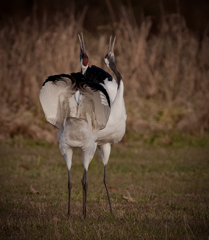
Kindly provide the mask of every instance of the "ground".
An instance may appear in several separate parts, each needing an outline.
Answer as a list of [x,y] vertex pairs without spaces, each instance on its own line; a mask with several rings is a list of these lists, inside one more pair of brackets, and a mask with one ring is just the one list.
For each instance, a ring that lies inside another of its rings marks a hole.
[[174,142],[171,146],[133,142],[126,141],[121,144],[115,144],[112,149],[110,160],[107,167],[107,174],[109,187],[115,218],[111,216],[103,180],[103,168],[99,153],[96,154],[90,165],[88,173],[89,186],[87,200],[87,217],[84,221],[82,214],[82,188],[81,181],[83,170],[80,151],[75,149],[71,173],[72,183],[72,213],[69,219],[67,215],[67,203],[68,199],[67,182],[67,169],[63,157],[60,153],[57,145],[49,144],[42,142],[27,141],[22,139],[17,140],[4,140],[0,145],[0,178],[1,184],[0,207],[0,239],[202,239],[208,239],[209,235],[209,145],[206,139],[202,140]]

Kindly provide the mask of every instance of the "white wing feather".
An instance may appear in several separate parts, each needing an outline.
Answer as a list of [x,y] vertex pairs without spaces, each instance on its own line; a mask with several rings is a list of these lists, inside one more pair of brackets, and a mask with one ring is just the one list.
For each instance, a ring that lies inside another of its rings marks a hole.
[[79,117],[85,119],[92,128],[92,129],[97,131],[102,129],[105,128],[108,121],[111,109],[109,105],[105,95],[100,91],[94,91],[89,87],[85,87],[85,89],[80,89],[80,93],[81,92],[83,96],[81,102],[80,102],[78,111]]
[[47,121],[58,128],[63,128],[64,122],[68,114],[70,114],[69,103],[69,99],[76,91],[73,87],[73,85],[71,79],[66,77],[62,77],[55,82],[51,81],[47,81],[43,86],[40,92],[39,98]]

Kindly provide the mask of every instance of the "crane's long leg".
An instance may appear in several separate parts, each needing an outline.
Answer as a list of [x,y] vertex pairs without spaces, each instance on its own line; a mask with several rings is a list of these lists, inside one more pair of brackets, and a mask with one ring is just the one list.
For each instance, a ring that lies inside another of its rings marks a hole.
[[110,198],[108,187],[108,185],[106,173],[106,170],[107,166],[106,168],[109,159],[111,148],[111,147],[110,143],[108,143],[98,146],[100,152],[100,156],[101,155],[104,166],[104,180],[103,180],[106,190],[109,203],[110,209],[110,211],[114,218],[114,215],[112,209]]
[[108,187],[108,183],[106,173],[106,165],[104,165],[104,183],[106,190],[109,203],[110,209],[110,211],[114,218],[114,215],[112,209],[110,197]]
[[68,206],[68,214],[70,217],[70,207],[71,193],[72,186],[71,181],[70,174],[70,170],[68,170],[68,189],[69,193]]
[[68,189],[69,193],[68,204],[68,214],[70,217],[70,208],[71,192],[72,187],[71,180],[70,171],[72,162],[72,158],[73,152],[71,148],[69,148],[64,155],[64,157],[68,170]]
[[82,180],[81,180],[83,188],[83,210],[84,220],[86,217],[86,206],[87,192],[88,188],[87,175],[87,171],[88,170],[84,169],[84,172]]

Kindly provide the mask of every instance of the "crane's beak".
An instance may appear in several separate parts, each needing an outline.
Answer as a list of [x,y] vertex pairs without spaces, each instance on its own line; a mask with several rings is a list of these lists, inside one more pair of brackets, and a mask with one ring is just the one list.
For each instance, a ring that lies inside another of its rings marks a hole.
[[81,38],[79,34],[78,35],[79,40],[80,44],[80,51],[81,55],[83,53],[85,53],[85,48],[83,36],[83,34],[81,31]]
[[88,57],[85,51],[85,47],[84,42],[83,34],[81,31],[81,37],[78,33],[78,36],[80,44],[80,59],[82,62],[81,64],[85,66],[89,65],[88,64]]
[[109,53],[114,54],[114,47],[116,39],[116,35],[114,38],[113,43],[112,42],[112,36],[110,36],[110,39],[108,49],[108,55]]

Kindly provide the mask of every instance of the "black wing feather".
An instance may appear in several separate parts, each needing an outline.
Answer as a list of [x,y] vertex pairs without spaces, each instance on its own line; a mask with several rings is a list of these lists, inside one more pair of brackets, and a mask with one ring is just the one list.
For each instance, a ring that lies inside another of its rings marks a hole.
[[108,102],[109,108],[110,106],[110,100],[109,95],[106,90],[100,83],[96,82],[93,81],[85,76],[79,72],[77,73],[71,73],[71,78],[74,78],[76,82],[76,87],[79,91],[79,89],[83,89],[87,86],[91,88],[91,90],[96,91],[100,91],[105,95]]
[[94,82],[101,83],[105,84],[104,83],[104,80],[107,79],[109,80],[107,81],[112,81],[113,77],[108,73],[102,69],[96,66],[92,65],[90,68],[89,66],[85,73],[85,77],[89,79]]
[[56,83],[58,81],[64,81],[66,80],[62,78],[67,78],[71,79],[73,85],[75,82],[74,78],[73,80],[72,77],[68,74],[58,74],[60,75],[55,75],[49,76],[43,84],[42,86],[44,86],[47,82],[52,81],[54,83]]

